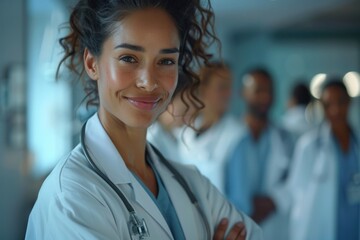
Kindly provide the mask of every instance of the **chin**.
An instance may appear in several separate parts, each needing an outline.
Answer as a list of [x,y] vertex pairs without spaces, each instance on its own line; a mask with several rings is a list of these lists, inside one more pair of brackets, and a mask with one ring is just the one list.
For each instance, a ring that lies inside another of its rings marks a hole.
[[140,128],[147,128],[153,124],[156,121],[157,117],[157,116],[152,115],[142,114],[142,116],[133,116],[130,120],[129,118],[126,125],[131,126],[129,127]]

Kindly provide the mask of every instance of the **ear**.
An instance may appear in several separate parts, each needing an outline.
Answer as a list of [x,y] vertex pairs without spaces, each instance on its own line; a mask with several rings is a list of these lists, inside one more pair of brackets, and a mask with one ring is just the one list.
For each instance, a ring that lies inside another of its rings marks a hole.
[[97,64],[97,58],[86,48],[85,47],[83,59],[84,63],[85,70],[90,78],[93,80],[98,80],[99,76]]

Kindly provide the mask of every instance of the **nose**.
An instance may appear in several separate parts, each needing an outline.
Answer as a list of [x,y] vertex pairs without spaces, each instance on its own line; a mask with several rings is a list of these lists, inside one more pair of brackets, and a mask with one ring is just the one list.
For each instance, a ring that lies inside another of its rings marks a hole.
[[144,67],[141,71],[137,81],[136,84],[137,87],[148,92],[151,92],[158,88],[158,84],[156,78],[155,70],[151,67],[150,66],[148,67]]

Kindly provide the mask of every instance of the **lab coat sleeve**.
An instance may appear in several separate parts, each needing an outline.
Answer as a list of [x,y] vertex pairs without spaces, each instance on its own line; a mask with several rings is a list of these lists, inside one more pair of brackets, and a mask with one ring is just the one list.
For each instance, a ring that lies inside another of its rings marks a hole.
[[315,138],[309,134],[302,137],[298,142],[295,149],[293,159],[293,163],[291,167],[288,181],[287,186],[288,189],[291,194],[292,198],[296,199],[297,197],[296,195],[301,193],[305,187],[309,184],[313,170],[314,157],[311,156],[318,151],[316,141],[312,140]]
[[[293,153],[292,152],[294,147],[291,139],[289,133],[279,128],[277,135],[274,136],[278,138],[272,139],[272,143],[277,146],[277,150],[273,149],[277,155],[273,155],[272,159],[269,159],[272,166],[268,167],[272,169],[270,172],[277,173],[277,180],[272,183],[273,184],[268,186],[268,193],[274,202],[276,207],[276,211],[286,215],[288,214],[290,206],[291,198],[289,190],[287,186],[287,180],[289,176],[289,172],[291,167],[291,162],[290,160]],[[274,158],[277,162],[271,162]]]
[[225,171],[225,191],[228,198],[236,207],[237,209],[243,211],[249,216],[252,212],[251,193],[249,187],[246,174],[248,174],[246,161],[243,161],[241,154],[241,146],[235,148],[234,152],[231,154],[229,160],[226,165]]
[[263,239],[262,231],[260,228],[252,219],[242,212],[237,210],[235,206],[228,201],[219,191],[216,187],[212,185],[206,177],[202,177],[203,184],[207,190],[207,205],[211,210],[211,221],[212,221],[210,225],[215,229],[223,218],[228,218],[229,224],[228,232],[232,227],[235,223],[240,221],[244,223],[246,227],[247,233],[246,240],[258,240]]
[[78,192],[68,192],[57,194],[51,202],[50,200],[46,226],[45,225],[44,239],[85,239],[89,240],[102,239],[119,239],[120,234],[119,234],[110,211],[100,202],[96,198],[88,196],[84,197],[84,193]]

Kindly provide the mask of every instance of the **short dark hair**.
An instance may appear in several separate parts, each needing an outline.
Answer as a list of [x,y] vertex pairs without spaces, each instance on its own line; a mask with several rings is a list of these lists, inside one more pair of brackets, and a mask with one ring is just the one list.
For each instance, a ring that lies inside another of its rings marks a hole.
[[335,87],[343,91],[345,95],[349,98],[350,98],[350,96],[348,92],[348,90],[346,86],[342,80],[341,78],[337,77],[330,77],[332,78],[328,78],[323,84],[321,88],[321,95],[323,94],[325,90],[331,87]]
[[291,96],[295,101],[297,105],[301,105],[305,106],[309,104],[311,102],[312,98],[311,94],[307,85],[306,84],[301,82],[302,83],[297,83],[293,88],[291,94]]
[[267,78],[272,82],[273,82],[273,77],[269,70],[267,68],[260,66],[256,67],[254,67],[247,70],[245,74],[245,75],[249,75],[258,74],[265,76]]

